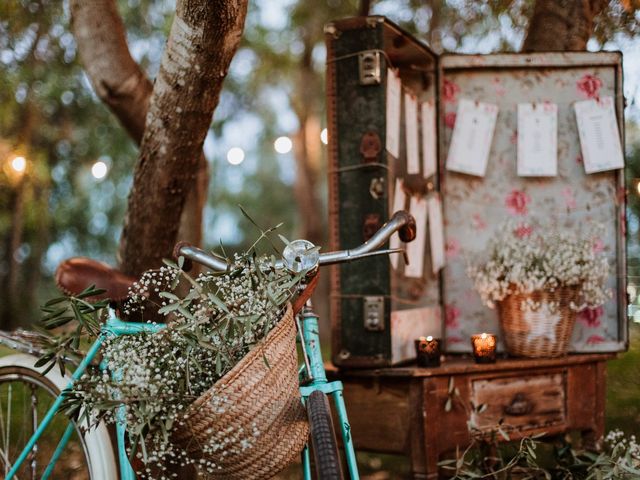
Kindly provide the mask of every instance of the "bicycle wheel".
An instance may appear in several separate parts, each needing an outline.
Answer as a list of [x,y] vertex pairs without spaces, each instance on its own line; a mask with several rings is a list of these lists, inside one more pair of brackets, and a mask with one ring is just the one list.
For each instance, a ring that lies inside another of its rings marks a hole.
[[[56,367],[45,376],[34,365],[36,358],[29,355],[16,354],[0,358],[0,474],[6,477],[7,473],[57,396],[69,384],[69,378],[61,376]],[[117,468],[108,432],[104,424],[100,424],[83,434],[77,427],[49,477],[53,479],[78,480],[112,480],[118,478]],[[69,422],[66,416],[60,414],[55,417],[17,473],[17,478],[21,480],[28,479],[33,480],[41,478]]]
[[308,398],[306,404],[310,428],[311,445],[314,459],[317,478],[324,480],[343,480],[343,475],[337,445],[334,427],[332,420],[328,398],[325,393],[318,391],[314,391]]

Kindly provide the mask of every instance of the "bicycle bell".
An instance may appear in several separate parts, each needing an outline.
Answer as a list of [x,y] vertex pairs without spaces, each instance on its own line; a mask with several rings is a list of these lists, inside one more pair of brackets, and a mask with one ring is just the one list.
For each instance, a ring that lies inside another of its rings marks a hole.
[[319,260],[319,249],[312,242],[302,239],[291,241],[284,249],[283,254],[284,263],[286,268],[293,273],[297,273],[304,270],[311,271],[317,267]]

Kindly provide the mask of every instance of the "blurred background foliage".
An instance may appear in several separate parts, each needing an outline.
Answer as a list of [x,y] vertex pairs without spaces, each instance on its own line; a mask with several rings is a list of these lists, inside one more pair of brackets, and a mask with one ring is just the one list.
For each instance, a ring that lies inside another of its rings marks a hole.
[[[263,1],[251,1],[243,42],[233,62],[205,144],[205,153],[211,168],[210,192],[205,214],[205,245],[214,248],[220,241],[231,250],[240,249],[253,239],[255,231],[236,206],[240,203],[264,227],[284,222],[282,233],[288,237],[304,236],[320,243],[326,243],[326,149],[319,136],[326,124],[324,105],[324,23],[364,11],[387,16],[429,43],[435,51],[478,52],[517,51],[521,46],[533,7],[533,0],[486,0],[474,2],[458,0],[383,0]],[[113,264],[137,150],[109,111],[94,94],[79,62],[70,26],[68,0],[3,0],[0,4],[0,258],[0,328],[29,323],[38,316],[37,306],[54,288],[50,277],[59,261],[73,255],[91,256]],[[640,59],[637,54],[638,14],[625,7],[625,2],[612,1],[605,14],[599,16],[589,49],[621,49],[625,54],[628,135],[630,145],[638,139],[636,99],[640,82]],[[119,7],[124,19],[133,56],[153,78],[157,70],[176,5],[171,0],[119,0]],[[274,151],[274,139],[285,135],[293,141],[293,149],[284,154]],[[227,162],[227,152],[233,147],[242,148],[244,159],[238,166]],[[27,159],[26,170],[18,176],[10,167],[10,161],[18,155]],[[91,171],[98,161],[107,167],[106,176],[97,179]],[[635,216],[629,225],[635,246],[639,225]],[[630,178],[640,178],[638,162],[630,162]],[[639,159],[638,150],[630,146],[629,159]],[[640,206],[635,195],[630,205],[636,212]]]

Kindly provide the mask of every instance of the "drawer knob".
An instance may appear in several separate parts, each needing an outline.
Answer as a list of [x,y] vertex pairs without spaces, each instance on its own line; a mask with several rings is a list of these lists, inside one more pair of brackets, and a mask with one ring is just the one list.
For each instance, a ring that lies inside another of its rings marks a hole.
[[533,403],[528,399],[524,393],[517,393],[513,398],[510,404],[504,407],[504,414],[512,416],[521,416],[529,414],[533,409]]

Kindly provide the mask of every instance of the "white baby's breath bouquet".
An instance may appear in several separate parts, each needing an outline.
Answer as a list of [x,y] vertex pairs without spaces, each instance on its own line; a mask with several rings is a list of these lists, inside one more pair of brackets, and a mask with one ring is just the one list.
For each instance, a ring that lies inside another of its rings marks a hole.
[[[157,480],[171,478],[166,467],[194,464],[205,475],[219,467],[201,458],[192,458],[186,449],[172,442],[172,432],[178,424],[183,424],[188,407],[262,342],[282,317],[288,303],[296,293],[306,271],[295,273],[276,267],[275,256],[257,255],[254,244],[247,252],[227,259],[228,271],[221,273],[202,273],[193,277],[183,270],[183,257],[176,263],[168,261],[160,269],[146,272],[132,287],[122,310],[125,317],[154,322],[160,319],[168,324],[158,332],[108,338],[101,349],[103,370],[93,368],[65,393],[65,410],[70,415],[80,415],[78,422],[88,426],[99,420],[114,424],[118,419],[114,408],[122,404],[127,408],[125,421],[131,442],[128,448],[130,455],[137,458],[137,472],[141,477]],[[92,341],[98,333],[98,322],[106,316],[106,302],[102,302],[86,314],[81,315],[80,306],[92,306],[76,298],[56,299],[57,304],[66,305],[49,321],[59,325],[58,316],[68,315],[67,310],[80,312],[75,319],[79,324],[78,332]],[[51,348],[42,361],[54,362],[63,355],[81,357],[80,338],[54,337]],[[246,448],[259,441],[260,431],[233,432],[233,438]],[[211,449],[225,449],[226,445],[207,445]],[[229,425],[230,433],[235,426]]]
[[[559,288],[568,287],[575,290],[576,295],[570,306],[574,311],[601,306],[610,295],[605,285],[609,272],[609,266],[605,254],[602,240],[604,232],[603,225],[586,224],[575,230],[542,224],[532,219],[526,222],[510,220],[498,228],[485,249],[483,257],[471,262],[467,272],[484,303],[492,308],[511,294],[530,294],[537,291],[553,291]],[[529,307],[535,310],[535,304]]]

